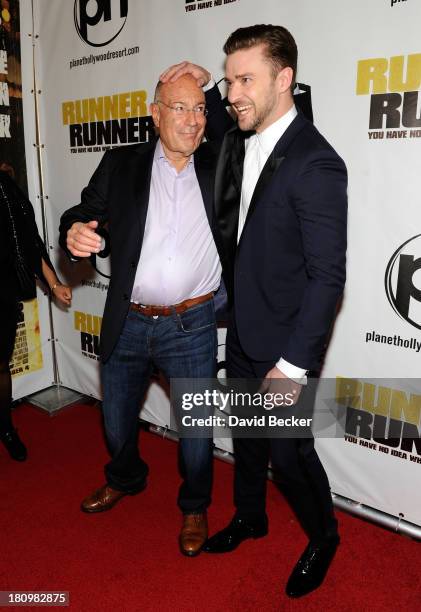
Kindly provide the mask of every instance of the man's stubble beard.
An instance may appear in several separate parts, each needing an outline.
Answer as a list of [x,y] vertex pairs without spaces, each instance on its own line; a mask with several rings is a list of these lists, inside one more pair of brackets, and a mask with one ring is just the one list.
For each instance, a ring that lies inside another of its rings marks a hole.
[[[256,112],[256,115],[250,124],[239,128],[243,131],[255,131],[261,126],[276,107],[277,103],[275,93],[271,91],[270,96],[267,100],[265,106],[258,112]],[[253,102],[254,110],[256,107]]]

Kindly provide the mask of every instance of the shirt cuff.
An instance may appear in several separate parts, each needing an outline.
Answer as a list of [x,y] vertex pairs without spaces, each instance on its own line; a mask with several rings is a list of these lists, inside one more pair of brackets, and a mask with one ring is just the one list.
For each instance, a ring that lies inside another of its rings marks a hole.
[[202,88],[203,92],[205,93],[211,89],[217,84],[211,75],[211,78],[209,82],[205,85]]
[[298,384],[303,385],[307,385],[307,376],[308,370],[303,369],[296,366],[282,358],[276,363],[276,367],[285,375],[292,380]]

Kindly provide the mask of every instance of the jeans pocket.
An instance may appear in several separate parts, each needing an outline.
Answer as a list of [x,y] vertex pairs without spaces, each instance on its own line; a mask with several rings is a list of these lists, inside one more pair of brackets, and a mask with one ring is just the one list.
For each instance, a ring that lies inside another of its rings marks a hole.
[[188,334],[199,332],[210,328],[216,325],[214,305],[212,299],[210,301],[189,309],[181,314],[177,314],[177,322],[179,331]]

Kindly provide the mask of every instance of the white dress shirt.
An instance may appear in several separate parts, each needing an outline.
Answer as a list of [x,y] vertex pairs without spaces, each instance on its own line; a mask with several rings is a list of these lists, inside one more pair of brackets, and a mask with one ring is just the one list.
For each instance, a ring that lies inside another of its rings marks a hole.
[[296,107],[292,106],[290,110],[278,120],[273,123],[261,133],[256,133],[246,140],[245,145],[245,152],[240,209],[237,240],[239,242],[245,222],[250,204],[258,179],[265,164],[273,150],[276,144],[297,115]]
[[[239,242],[244,226],[250,204],[258,179],[265,164],[273,150],[276,144],[297,115],[296,107],[292,106],[290,110],[267,128],[260,133],[256,133],[246,140],[245,145],[245,153],[239,217],[237,241]],[[307,382],[305,370],[290,363],[281,357],[275,365],[288,377],[303,385]]]

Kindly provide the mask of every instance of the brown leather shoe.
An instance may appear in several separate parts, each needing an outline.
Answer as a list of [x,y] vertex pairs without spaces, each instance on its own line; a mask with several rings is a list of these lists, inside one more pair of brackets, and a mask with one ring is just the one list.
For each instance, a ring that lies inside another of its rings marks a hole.
[[120,499],[129,494],[125,492],[116,490],[107,485],[106,484],[92,493],[91,495],[84,499],[81,505],[82,512],[93,513],[110,510]]
[[188,514],[183,514],[183,524],[179,538],[179,542],[180,550],[184,555],[192,557],[198,555],[201,551],[202,547],[207,539],[208,531],[207,516],[205,511],[204,513]]

